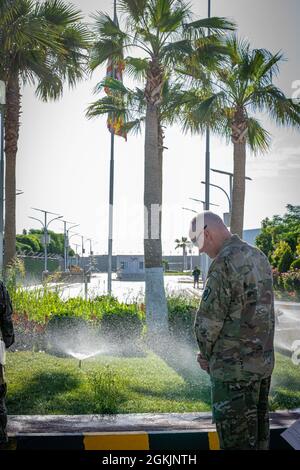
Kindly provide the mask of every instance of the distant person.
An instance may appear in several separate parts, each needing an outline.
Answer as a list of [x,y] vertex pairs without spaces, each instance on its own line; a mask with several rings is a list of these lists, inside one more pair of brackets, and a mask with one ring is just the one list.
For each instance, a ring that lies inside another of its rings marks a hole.
[[5,365],[5,354],[6,348],[9,348],[14,342],[14,332],[12,320],[12,304],[7,290],[2,281],[0,281],[0,446],[7,443],[7,412],[5,404],[5,399],[7,391],[7,388],[4,371]]
[[199,283],[200,271],[198,267],[196,266],[193,271],[192,273],[194,282],[194,288],[199,288]]
[[209,373],[212,387],[212,411],[222,449],[269,449],[269,427],[268,398],[272,373],[274,366],[274,299],[271,267],[266,256],[257,248],[246,243],[237,236],[230,233],[219,216],[209,211],[200,214],[192,220],[190,228],[190,238],[202,253],[206,253],[213,261],[209,269],[205,287],[195,321],[195,331],[200,351],[197,358],[202,369]]

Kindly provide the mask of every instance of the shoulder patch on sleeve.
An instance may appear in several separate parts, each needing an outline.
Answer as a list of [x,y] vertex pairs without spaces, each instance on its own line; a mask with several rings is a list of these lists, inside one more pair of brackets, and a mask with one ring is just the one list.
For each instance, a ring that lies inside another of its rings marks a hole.
[[208,299],[210,294],[211,294],[212,289],[210,287],[206,287],[203,293],[202,299],[204,302],[208,300],[206,299]]

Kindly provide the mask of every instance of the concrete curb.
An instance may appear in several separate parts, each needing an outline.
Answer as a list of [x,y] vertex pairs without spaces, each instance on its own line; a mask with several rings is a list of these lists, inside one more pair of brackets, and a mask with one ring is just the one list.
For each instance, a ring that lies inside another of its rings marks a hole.
[[[174,451],[191,450],[219,450],[219,442],[215,427],[211,421],[211,413],[163,413],[159,414],[145,413],[138,414],[110,415],[37,415],[10,416],[8,429],[9,439],[7,450],[146,450],[155,451],[170,450]],[[270,413],[270,424],[271,428],[270,449],[293,449],[280,435],[296,420],[300,418],[300,409],[288,411],[281,411]]]

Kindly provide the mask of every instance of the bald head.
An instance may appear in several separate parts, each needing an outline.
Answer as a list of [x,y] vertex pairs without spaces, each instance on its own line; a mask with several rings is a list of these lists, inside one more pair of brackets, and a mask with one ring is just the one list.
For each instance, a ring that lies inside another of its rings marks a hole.
[[216,214],[210,211],[204,211],[192,219],[190,226],[189,235],[194,244],[198,247],[200,252],[206,253],[211,258],[215,258],[220,250],[224,242],[231,237],[231,234],[220,217]]

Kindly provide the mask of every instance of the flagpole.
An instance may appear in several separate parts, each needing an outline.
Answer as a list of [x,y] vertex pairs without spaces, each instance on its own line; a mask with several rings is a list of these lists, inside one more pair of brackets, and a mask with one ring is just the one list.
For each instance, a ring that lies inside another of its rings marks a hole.
[[[206,131],[206,140],[205,163],[205,210],[210,210],[210,128],[207,124]],[[202,255],[204,259],[203,280],[205,282],[207,277],[209,266],[209,259],[207,254]],[[212,17],[211,16],[211,0],[208,0],[208,18]],[[210,33],[210,29],[208,29],[208,36]]]
[[[113,207],[114,185],[114,130],[112,127],[111,132],[111,141],[110,164],[110,173],[109,196],[109,228],[108,233],[109,231],[108,238],[108,268],[107,287],[108,295],[111,295],[112,291],[112,250],[113,238],[112,240],[113,232]],[[116,22],[116,0],[114,0],[114,22]],[[114,79],[114,67],[112,67],[112,75]]]
[[[205,167],[205,209],[208,210],[210,209],[210,130],[209,125],[207,125],[206,130],[206,146]],[[212,17],[211,16],[211,0],[208,0],[208,18]],[[208,35],[210,32],[210,30],[208,30]]]

